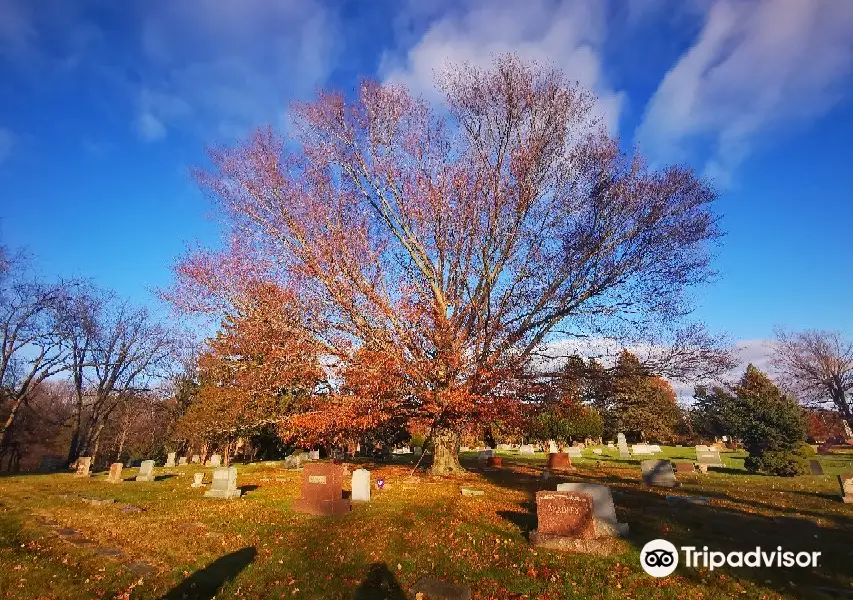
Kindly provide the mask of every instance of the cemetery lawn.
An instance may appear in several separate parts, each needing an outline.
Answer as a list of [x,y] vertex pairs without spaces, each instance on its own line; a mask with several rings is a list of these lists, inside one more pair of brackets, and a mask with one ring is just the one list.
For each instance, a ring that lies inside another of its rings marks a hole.
[[[678,475],[683,487],[673,490],[645,487],[640,480],[639,459],[619,459],[616,450],[599,457],[587,452],[574,473],[539,481],[544,455],[528,458],[503,452],[504,467],[485,472],[469,454],[462,463],[475,470],[462,479],[434,479],[422,471],[410,478],[411,464],[363,465],[372,470],[372,481],[385,477],[385,489],[374,489],[371,503],[354,505],[351,513],[341,517],[315,517],[294,513],[289,506],[299,495],[299,472],[285,470],[282,463],[238,465],[238,482],[244,498],[229,501],[203,498],[203,490],[189,488],[195,471],[213,471],[195,466],[159,469],[157,482],[135,483],[136,469],[125,469],[122,484],[108,484],[104,472],[82,481],[71,474],[0,476],[0,598],[218,598],[405,599],[408,590],[421,576],[467,584],[478,599],[641,598],[853,598],[853,505],[840,503],[836,473],[853,470],[853,453],[818,457],[828,475],[787,479],[749,475],[742,470],[743,455],[723,454],[727,467],[705,475]],[[559,481],[584,481],[611,486],[619,520],[630,524],[631,532],[614,556],[602,557],[531,549],[526,534],[537,526],[532,495],[539,489],[554,489]],[[691,569],[680,565],[673,576],[656,580],[641,571],[638,554],[645,542],[654,539],[724,551],[763,549],[822,552],[818,569]],[[674,461],[695,459],[692,448],[663,448]],[[485,491],[485,496],[462,497],[462,485]],[[684,502],[683,497],[705,498],[698,503]],[[96,506],[87,500],[116,500]]]

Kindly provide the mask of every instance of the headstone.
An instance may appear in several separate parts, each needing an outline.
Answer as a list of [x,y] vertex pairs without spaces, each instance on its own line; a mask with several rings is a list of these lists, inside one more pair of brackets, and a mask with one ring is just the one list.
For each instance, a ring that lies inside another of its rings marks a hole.
[[309,460],[316,461],[320,459],[320,451],[318,450],[312,450],[308,452],[308,456]]
[[612,441],[608,441],[607,444],[608,449],[614,449],[616,448],[615,444]]
[[371,487],[370,480],[370,472],[365,469],[357,469],[353,471],[351,483],[352,493],[351,497],[352,501],[359,501],[370,502],[370,491]]
[[653,459],[641,460],[641,468],[644,482],[649,485],[664,487],[677,487],[678,485],[671,463],[667,460]]
[[645,444],[634,444],[632,447],[632,455],[650,455],[655,453],[655,452],[652,446]]
[[572,465],[571,458],[568,454],[562,453],[549,453],[548,460],[548,468],[552,470],[561,471],[571,471],[575,469]]
[[167,459],[165,463],[164,467],[175,467],[176,453],[174,452],[169,452],[167,455]]
[[77,462],[77,468],[75,476],[81,478],[90,476],[90,470],[92,458],[90,457],[78,457]]
[[[470,590],[467,586],[454,584],[431,578],[421,578],[411,587],[412,596],[419,599],[430,600],[471,600],[471,594]],[[390,597],[383,594],[383,597]]]
[[418,457],[422,456],[423,452],[423,448],[419,446],[415,446],[413,449],[413,453],[415,457]]
[[111,465],[107,481],[110,483],[118,483],[122,482],[121,472],[122,474],[123,463],[117,462],[112,464]]
[[65,459],[59,455],[45,455],[41,457],[39,468],[39,472],[53,472],[61,470],[65,463]]
[[236,467],[219,467],[214,472],[211,486],[209,490],[205,492],[204,497],[226,499],[239,498],[241,495],[241,491],[236,485],[237,471]]
[[204,477],[204,472],[198,472],[193,474],[193,482],[190,486],[194,488],[202,487],[206,484],[203,483]]
[[595,454],[598,455],[602,455],[603,451],[603,450],[599,448],[595,448],[591,451]]
[[521,445],[519,448],[519,454],[522,455],[534,455],[535,451],[532,445],[526,444],[525,445]]
[[492,467],[501,467],[502,465],[502,458],[500,457],[495,456],[491,456],[487,458],[487,466]]
[[201,460],[201,459],[200,455],[194,454],[196,455],[192,455],[190,462],[193,464],[200,464]]
[[618,535],[619,536],[627,536],[629,531],[628,523],[619,523],[616,516],[612,495],[609,487],[597,484],[583,483],[562,483],[557,485],[557,492],[569,492],[585,494],[592,498],[596,535],[598,537]]
[[675,473],[685,473],[683,474],[691,473],[695,473],[695,467],[694,463],[690,462],[679,462],[675,463]]
[[565,454],[572,458],[583,458],[583,448],[576,446],[572,446],[574,447],[569,447],[565,449]]
[[590,495],[581,493],[561,491],[538,491],[536,495],[536,501],[538,528],[530,533],[530,539],[534,546],[553,547],[559,547],[560,543],[570,543],[575,540],[587,540],[594,539],[596,535],[594,521],[593,499]]
[[146,460],[142,462],[138,474],[135,480],[138,482],[151,482],[155,480],[154,470],[155,460]]
[[483,496],[485,491],[481,490],[472,488],[465,487],[461,487],[461,496]]
[[211,455],[207,465],[214,468],[219,468],[221,465],[221,455],[215,453]]
[[617,445],[619,450],[619,454],[620,458],[626,458],[630,457],[630,455],[627,444],[625,436],[623,433],[618,433],[617,438]]
[[310,462],[305,464],[302,474],[302,482],[301,497],[293,502],[294,511],[310,514],[327,516],[332,515],[345,514],[351,510],[350,501],[342,497],[342,485],[344,473],[344,466],[331,463],[320,463]]
[[824,475],[824,471],[821,463],[817,460],[809,460],[809,464],[810,470],[812,475]]
[[652,452],[653,453],[661,453],[662,451],[660,446],[656,444],[654,444],[649,446],[649,448]]
[[178,462],[178,466],[186,466],[188,461],[186,456],[181,456],[183,457],[179,457]]
[[699,452],[707,452],[710,450],[709,446],[705,445],[697,445],[696,444],[695,449],[698,455]]
[[494,454],[493,450],[489,448],[485,448],[480,452],[479,457],[481,459],[486,459],[490,458],[494,456]]
[[719,451],[710,449],[706,451],[696,451],[698,464],[710,467],[724,467]]
[[839,483],[841,488],[841,498],[844,503],[853,504],[853,473],[843,473],[838,476]]
[[460,446],[460,452],[467,452],[471,449],[467,446]]
[[548,443],[548,449],[549,453],[555,453],[559,452],[559,448],[554,440],[549,440]]
[[296,469],[301,468],[303,460],[304,454],[291,454],[285,458],[284,464],[286,469]]

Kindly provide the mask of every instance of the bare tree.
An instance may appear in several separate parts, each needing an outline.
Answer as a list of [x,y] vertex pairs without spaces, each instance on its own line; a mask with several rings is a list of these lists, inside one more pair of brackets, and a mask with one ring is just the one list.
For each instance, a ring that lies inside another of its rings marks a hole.
[[853,401],[850,396],[853,389],[853,341],[845,338],[841,333],[833,331],[807,330],[802,332],[791,333],[783,331],[777,332],[777,340],[775,346],[775,354],[789,386],[806,402],[818,406],[833,405],[848,424],[853,427]]
[[75,310],[77,317],[69,330],[70,366],[76,402],[72,439],[69,449],[69,460],[73,461],[83,453],[93,456],[97,454],[101,434],[110,416],[122,403],[149,389],[154,381],[166,374],[174,359],[176,346],[172,332],[167,328],[155,323],[145,309],[135,308],[126,302],[118,302],[109,294],[91,292],[75,300]]
[[68,283],[47,284],[38,281],[30,272],[23,257],[7,258],[4,253],[3,267],[0,271],[0,412],[0,447],[6,442],[8,434],[22,406],[36,387],[48,378],[67,368],[68,346],[61,333],[64,316],[61,308],[70,288]]

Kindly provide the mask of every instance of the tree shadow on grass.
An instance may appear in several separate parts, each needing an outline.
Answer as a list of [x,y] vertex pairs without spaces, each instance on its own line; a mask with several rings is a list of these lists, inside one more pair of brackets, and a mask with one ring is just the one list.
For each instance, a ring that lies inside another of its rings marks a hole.
[[247,547],[240,550],[230,553],[219,558],[206,567],[196,572],[165,594],[160,600],[209,600],[215,596],[223,585],[232,580],[247,566],[253,561],[257,553],[255,547]]
[[407,600],[407,596],[394,575],[385,563],[372,563],[368,569],[367,576],[354,592],[353,600]]
[[176,475],[172,474],[162,474],[164,475],[159,475],[155,476],[155,481],[162,481],[170,479],[176,477]]
[[258,489],[260,487],[257,485],[249,484],[247,485],[243,485],[238,487],[242,491],[242,495],[245,495],[254,491]]

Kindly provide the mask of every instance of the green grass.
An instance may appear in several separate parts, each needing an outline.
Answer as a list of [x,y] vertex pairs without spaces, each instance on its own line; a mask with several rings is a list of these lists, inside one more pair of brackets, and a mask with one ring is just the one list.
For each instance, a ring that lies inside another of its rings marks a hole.
[[[370,465],[374,478],[385,477],[387,487],[343,517],[320,518],[294,513],[289,505],[299,494],[299,474],[271,464],[238,465],[238,483],[247,493],[240,500],[224,501],[203,498],[203,490],[189,488],[196,466],[172,469],[175,476],[148,483],[133,482],[136,470],[125,470],[123,484],[109,485],[103,473],[84,481],[67,474],[0,477],[0,598],[161,598],[196,597],[239,598],[401,598],[418,578],[428,576],[470,585],[475,598],[840,598],[834,590],[853,591],[853,508],[838,501],[838,484],[832,475],[788,479],[745,474],[742,453],[723,453],[727,468],[704,475],[682,476],[679,490],[648,488],[640,480],[639,459],[619,459],[617,451],[598,457],[588,451],[570,476],[539,481],[544,455],[528,458],[505,452],[505,468],[483,471],[470,453],[462,461],[476,471],[461,479],[433,479],[421,471],[410,480],[411,464]],[[619,520],[630,523],[631,533],[615,556],[601,557],[531,549],[526,534],[537,525],[532,499],[537,489],[553,489],[560,480],[599,482],[611,486]],[[715,550],[750,550],[757,546],[823,552],[819,569],[722,569],[711,572],[680,567],[673,576],[658,580],[645,575],[639,567],[639,551],[646,542],[660,536],[678,545],[707,545]],[[853,470],[853,455],[818,456],[828,474]],[[58,528],[74,528],[94,543],[76,546],[57,533]],[[674,460],[694,460],[693,448],[664,448],[664,455]],[[665,498],[669,495],[704,496],[709,504],[689,504]],[[485,497],[462,497],[458,491],[462,484],[485,490]],[[116,498],[116,504],[93,506],[83,498]],[[96,554],[104,549],[119,549],[123,555],[111,558]],[[144,575],[127,568],[133,563],[151,568]],[[136,513],[122,510],[127,504],[143,510]]]

